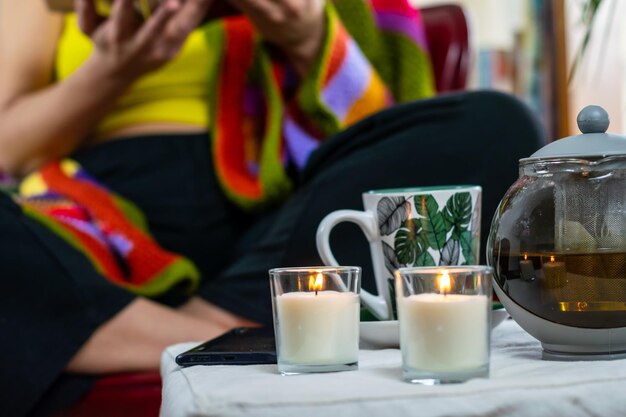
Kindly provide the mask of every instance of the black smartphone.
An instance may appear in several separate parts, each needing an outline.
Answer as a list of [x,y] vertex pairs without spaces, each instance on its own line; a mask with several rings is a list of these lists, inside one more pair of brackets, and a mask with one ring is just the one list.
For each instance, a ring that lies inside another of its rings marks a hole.
[[226,364],[239,365],[264,364],[276,364],[276,354],[274,332],[272,328],[265,327],[257,328],[245,328],[241,327],[230,331],[178,355],[175,360],[177,364],[181,366],[204,365],[222,365]]

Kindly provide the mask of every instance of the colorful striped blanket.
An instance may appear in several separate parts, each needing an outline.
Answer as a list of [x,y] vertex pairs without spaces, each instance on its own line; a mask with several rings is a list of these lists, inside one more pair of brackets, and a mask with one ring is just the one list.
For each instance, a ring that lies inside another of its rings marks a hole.
[[[254,210],[284,200],[294,187],[287,173],[288,167],[303,168],[309,156],[326,137],[365,117],[394,103],[422,98],[433,94],[433,82],[420,15],[404,0],[334,0],[326,6],[327,30],[322,52],[316,64],[306,78],[298,82],[282,58],[262,41],[245,17],[224,19],[209,40],[220,48],[217,52],[221,59],[211,75],[212,139],[217,175],[227,195],[244,209]],[[111,192],[90,177],[72,160],[52,162],[23,181],[16,199],[26,214],[37,220],[62,237],[91,260],[97,270],[114,283],[144,296],[159,296],[175,285],[185,285],[192,292],[201,278],[194,265],[183,256],[164,251],[151,237],[141,214],[135,206]]]
[[230,198],[245,208],[253,209],[281,200],[292,191],[292,182],[286,172],[288,163],[301,169],[322,140],[370,114],[393,104],[433,95],[433,83],[424,32],[418,12],[404,0],[335,0],[326,7],[328,27],[322,53],[313,69],[294,92],[290,87],[290,74],[283,61],[270,54],[245,18],[227,19],[211,44],[222,45],[220,64],[212,83],[213,139],[218,177]]

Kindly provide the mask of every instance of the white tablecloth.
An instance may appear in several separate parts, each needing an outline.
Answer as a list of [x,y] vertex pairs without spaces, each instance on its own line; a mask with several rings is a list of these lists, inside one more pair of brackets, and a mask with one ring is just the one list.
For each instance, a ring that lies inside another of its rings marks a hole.
[[541,349],[539,343],[525,332],[512,320],[507,320],[492,332],[491,373],[490,379],[475,379],[462,384],[435,386],[416,385],[402,382],[400,350],[361,350],[358,371],[290,376],[279,376],[275,365],[241,366],[197,366],[182,369],[176,365],[174,359],[177,354],[195,345],[194,343],[171,346],[162,354],[161,369],[163,384],[162,417],[234,416],[272,416],[297,417],[320,416],[362,417],[373,416],[505,416],[509,417],[562,416],[626,416],[626,360],[586,362],[553,362],[541,360]]

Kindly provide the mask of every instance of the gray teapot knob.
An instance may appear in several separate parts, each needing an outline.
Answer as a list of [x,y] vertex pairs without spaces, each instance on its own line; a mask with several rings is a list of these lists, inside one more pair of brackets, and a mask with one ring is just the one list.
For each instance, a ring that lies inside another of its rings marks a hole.
[[589,105],[582,109],[577,118],[577,123],[580,130],[583,134],[592,133],[606,133],[610,123],[608,112],[603,108],[596,105]]

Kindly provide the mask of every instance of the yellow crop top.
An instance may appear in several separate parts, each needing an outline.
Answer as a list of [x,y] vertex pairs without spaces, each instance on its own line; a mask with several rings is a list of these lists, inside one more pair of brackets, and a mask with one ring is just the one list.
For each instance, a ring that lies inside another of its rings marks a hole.
[[[101,122],[95,131],[100,134],[112,132],[121,128],[147,122],[176,123],[188,124],[205,128],[209,128],[209,102],[208,97],[210,69],[216,58],[208,44],[205,32],[210,29],[210,25],[205,25],[192,33],[177,57],[156,71],[141,78],[122,96],[115,107]],[[58,45],[55,66],[57,80],[62,80],[74,73],[89,57],[93,48],[91,40],[80,31],[75,14],[67,14],[65,20],[64,28]]]

